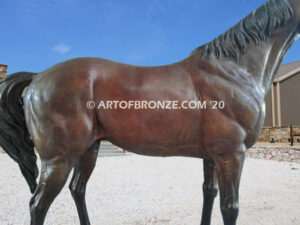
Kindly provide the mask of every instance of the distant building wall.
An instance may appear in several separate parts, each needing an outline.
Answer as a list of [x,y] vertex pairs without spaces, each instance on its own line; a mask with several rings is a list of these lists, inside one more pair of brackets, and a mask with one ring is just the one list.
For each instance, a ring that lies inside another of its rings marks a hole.
[[280,82],[280,88],[281,102],[280,100],[281,108],[281,125],[284,126],[288,126],[291,124],[295,126],[300,126],[300,72],[288,78]]
[[5,76],[6,78],[7,69],[7,65],[5,64],[0,64],[0,79],[4,78]]
[[271,127],[273,126],[272,121],[273,121],[272,112],[272,95],[270,90],[267,95],[265,99],[266,113],[265,121],[264,122],[264,127]]
[[269,92],[266,96],[265,100],[266,110],[266,115],[263,127],[265,128],[274,127],[279,127],[277,128],[288,126],[292,124],[294,126],[300,126],[300,71],[289,76],[283,78],[285,79],[276,79],[273,84]]

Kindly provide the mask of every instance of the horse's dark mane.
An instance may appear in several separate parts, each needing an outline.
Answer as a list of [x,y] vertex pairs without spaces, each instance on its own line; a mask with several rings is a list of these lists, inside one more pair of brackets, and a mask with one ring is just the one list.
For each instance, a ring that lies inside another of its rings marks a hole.
[[203,58],[210,53],[214,53],[217,58],[224,57],[230,57],[238,60],[241,53],[245,53],[250,42],[253,41],[257,45],[261,42],[271,37],[272,34],[278,27],[286,25],[291,19],[293,16],[293,10],[287,0],[270,0],[256,10],[251,13],[237,24],[224,33],[219,36],[209,43],[199,47],[193,52],[197,51],[201,53],[201,57]]

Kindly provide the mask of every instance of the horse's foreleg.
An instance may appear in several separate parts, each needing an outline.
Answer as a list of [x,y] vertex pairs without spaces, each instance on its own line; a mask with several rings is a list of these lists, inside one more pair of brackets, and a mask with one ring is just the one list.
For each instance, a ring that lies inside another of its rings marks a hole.
[[65,183],[72,168],[73,163],[69,161],[61,160],[51,160],[43,161],[42,159],[41,177],[37,188],[30,201],[31,225],[43,225],[46,214],[51,204],[63,187]]
[[219,188],[220,192],[220,202],[222,215],[223,217],[224,225],[235,225],[238,216],[239,206],[239,186],[241,173],[245,156],[245,147],[246,146],[242,145],[239,150],[229,153],[223,155],[219,155],[215,157],[215,161],[218,179]]
[[217,195],[218,191],[218,184],[216,171],[215,166],[215,164],[213,160],[208,160],[204,159],[203,161],[204,165],[204,182],[202,187],[203,191],[203,205],[202,214],[201,225],[210,225],[211,221],[211,216],[214,200],[214,199]]
[[79,216],[81,225],[90,225],[89,219],[86,206],[85,197],[86,186],[89,178],[93,171],[97,159],[100,141],[97,141],[79,158],[74,167],[74,171],[72,180],[69,187],[75,202]]

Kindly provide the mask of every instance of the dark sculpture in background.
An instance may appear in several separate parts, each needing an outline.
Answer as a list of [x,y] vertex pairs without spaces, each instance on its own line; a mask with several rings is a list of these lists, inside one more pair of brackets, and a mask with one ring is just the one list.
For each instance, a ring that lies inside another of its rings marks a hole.
[[[219,188],[221,211],[225,225],[235,225],[239,210],[238,195],[239,185],[246,149],[252,146],[259,136],[265,115],[264,98],[287,51],[299,36],[300,26],[300,0],[270,0],[232,28],[211,42],[196,49],[184,60],[170,65],[154,67],[142,67],[127,65],[99,58],[79,58],[60,63],[38,74],[14,74],[0,82],[0,144],[13,159],[17,162],[33,193],[30,203],[31,225],[39,225],[43,224],[48,208],[63,187],[72,168],[74,172],[70,187],[71,192],[76,203],[81,224],[86,225],[90,224],[85,203],[85,195],[86,185],[95,165],[100,141],[106,138],[116,145],[135,153],[156,156],[184,156],[204,158],[204,182],[203,187],[204,199],[201,225],[210,224],[213,202]],[[223,101],[227,104],[224,109],[186,110],[137,110],[131,109],[91,110],[86,107],[88,99],[97,102],[111,100],[136,100],[207,101],[212,100]],[[38,172],[34,150],[35,145],[42,162],[40,181],[36,183]],[[21,96],[23,89],[28,85],[23,104]]]

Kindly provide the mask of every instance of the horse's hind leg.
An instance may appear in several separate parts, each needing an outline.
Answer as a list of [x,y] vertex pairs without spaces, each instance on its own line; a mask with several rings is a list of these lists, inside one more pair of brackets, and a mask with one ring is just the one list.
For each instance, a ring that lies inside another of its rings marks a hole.
[[30,201],[31,225],[43,225],[46,214],[51,204],[63,187],[66,181],[71,170],[73,165],[72,161],[66,160],[62,160],[55,159],[51,160],[42,160],[41,176],[39,183],[35,192]]
[[90,225],[89,219],[86,206],[85,197],[86,186],[89,178],[92,173],[96,163],[100,143],[101,142],[97,141],[81,156],[75,164],[74,168],[73,177],[69,187],[75,202],[79,216],[81,225]]
[[218,191],[218,184],[216,171],[215,166],[215,164],[213,160],[208,160],[204,159],[203,161],[204,165],[204,182],[202,187],[203,191],[203,205],[202,214],[201,225],[210,225],[211,223],[211,216],[214,200],[217,195]]
[[235,225],[238,216],[239,206],[239,188],[240,178],[242,170],[245,157],[245,152],[246,148],[243,144],[239,149],[234,152],[222,154],[215,157],[215,161],[218,179],[219,188],[220,192],[220,202],[222,215],[223,217],[224,225]]

